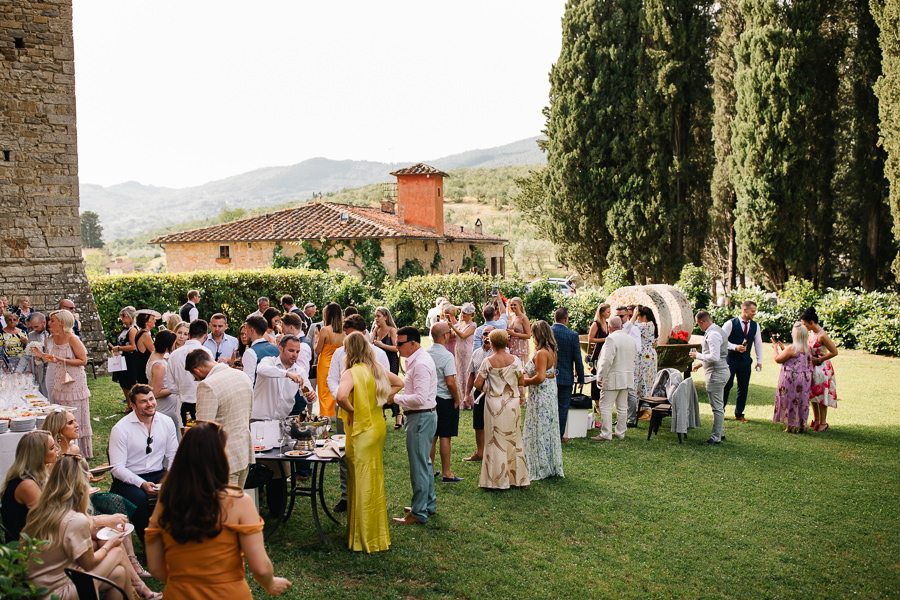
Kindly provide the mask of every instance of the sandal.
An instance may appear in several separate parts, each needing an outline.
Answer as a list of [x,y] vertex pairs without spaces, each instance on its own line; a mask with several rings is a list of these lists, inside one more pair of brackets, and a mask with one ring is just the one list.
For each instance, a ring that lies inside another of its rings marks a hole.
[[829,425],[828,423],[824,423],[817,425],[816,431],[821,432],[823,432],[828,429]]
[[397,429],[400,429],[402,426],[402,424],[395,424],[394,427],[395,431]]
[[134,600],[161,600],[163,597],[163,593],[159,592],[154,592],[147,587],[146,584],[141,583],[140,586],[134,586],[133,594]]
[[154,578],[139,562],[135,555],[127,555],[135,572],[141,579],[149,579]]

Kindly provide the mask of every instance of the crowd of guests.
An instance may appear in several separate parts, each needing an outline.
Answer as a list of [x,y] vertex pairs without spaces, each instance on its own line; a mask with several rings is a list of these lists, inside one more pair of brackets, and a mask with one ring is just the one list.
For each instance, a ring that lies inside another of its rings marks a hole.
[[[0,511],[10,540],[22,533],[50,541],[31,579],[63,597],[75,597],[62,569],[75,566],[110,579],[129,594],[156,597],[141,580],[152,575],[184,596],[205,588],[223,597],[249,597],[241,555],[245,556],[257,582],[275,596],[291,585],[275,576],[262,541],[262,521],[252,499],[242,493],[254,456],[249,424],[310,413],[331,417],[348,442],[341,462],[341,499],[334,510],[348,513],[347,544],[352,550],[372,552],[390,548],[383,463],[387,414],[396,430],[405,426],[412,498],[397,524],[424,524],[437,510],[436,482],[452,484],[464,481],[452,472],[452,438],[458,437],[460,410],[472,410],[476,448],[464,461],[482,463],[478,486],[488,489],[528,488],[532,481],[564,476],[562,448],[573,389],[586,380],[579,335],[568,327],[567,309],[556,309],[553,324],[528,318],[522,300],[496,294],[481,310],[483,325],[476,325],[474,304],[458,306],[439,297],[426,319],[432,343],[425,348],[417,327],[397,327],[387,307],[378,307],[371,325],[353,308],[327,303],[317,323],[318,308],[310,302],[300,309],[289,294],[280,298],[281,311],[260,297],[257,310],[241,321],[238,337],[229,336],[227,317],[219,311],[201,319],[199,291],[191,290],[184,305],[170,315],[125,306],[118,315],[123,327],[109,350],[124,357],[124,368],[114,373],[128,404],[127,414],[112,428],[109,441],[110,496],[121,502],[91,502],[90,484],[97,480],[83,459],[93,457],[84,348],[75,332],[74,304],[66,300],[45,321],[29,314],[29,334],[42,334],[44,351],[35,348],[25,372],[32,372],[53,402],[74,408],[48,415],[41,430],[24,435],[3,485]],[[598,441],[621,440],[637,418],[638,399],[651,395],[657,372],[658,325],[650,307],[611,305],[600,304],[588,334],[592,389],[600,419]],[[810,403],[814,409],[813,431],[827,429],[827,408],[837,406],[832,359],[838,353],[810,307],[793,328],[791,346],[774,339],[775,361],[782,365],[773,420],[794,431],[805,431]],[[703,310],[695,318],[704,335],[701,352],[690,352],[702,365],[715,421],[707,446],[724,442],[724,408],[732,381],[737,380],[736,420],[742,421],[752,363],[749,349],[755,344],[758,371],[761,367],[761,341],[753,303],[744,303],[741,316],[719,328]],[[280,514],[284,500],[283,471],[265,491],[270,514]],[[129,522],[145,545],[149,571],[140,566],[124,528]],[[19,327],[16,310],[4,310],[4,329]],[[103,541],[96,536],[102,526],[115,532]]]

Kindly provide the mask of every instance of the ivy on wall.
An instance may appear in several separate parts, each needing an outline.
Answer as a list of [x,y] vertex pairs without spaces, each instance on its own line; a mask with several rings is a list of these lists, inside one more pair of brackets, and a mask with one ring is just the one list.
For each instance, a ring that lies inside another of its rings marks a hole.
[[486,266],[486,259],[481,249],[473,245],[468,246],[472,256],[466,256],[463,258],[461,266],[463,271],[467,271],[474,267],[476,267],[480,273]]

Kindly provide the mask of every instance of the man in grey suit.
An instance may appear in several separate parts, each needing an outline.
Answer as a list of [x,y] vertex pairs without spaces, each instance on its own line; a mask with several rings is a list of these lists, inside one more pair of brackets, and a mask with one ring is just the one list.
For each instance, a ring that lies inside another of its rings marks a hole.
[[713,323],[710,314],[706,311],[699,311],[696,316],[697,325],[704,333],[704,338],[702,344],[702,352],[691,351],[689,356],[702,362],[692,369],[696,372],[701,366],[704,368],[706,388],[714,417],[711,437],[701,445],[716,445],[725,440],[724,431],[724,388],[730,376],[730,370],[727,360],[728,350],[726,341],[727,337],[723,329]]
[[[612,435],[623,440],[627,430],[626,419],[628,408],[628,391],[633,385],[635,363],[639,349],[639,345],[634,338],[622,330],[622,319],[614,315],[608,322],[610,334],[606,339],[598,361],[597,380],[603,385],[599,404],[602,422],[601,434],[590,439],[597,441],[611,441]],[[611,429],[612,411],[614,404],[618,416],[614,435]]]

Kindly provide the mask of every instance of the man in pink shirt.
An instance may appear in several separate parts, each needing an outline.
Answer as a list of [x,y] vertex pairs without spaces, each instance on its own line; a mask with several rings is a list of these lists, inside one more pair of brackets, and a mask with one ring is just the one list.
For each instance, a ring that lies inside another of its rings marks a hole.
[[415,327],[404,327],[398,330],[397,344],[400,356],[406,358],[406,375],[403,393],[395,396],[393,401],[402,408],[406,417],[406,443],[410,467],[410,476],[413,492],[412,502],[405,517],[392,519],[402,524],[425,523],[430,515],[436,512],[436,499],[433,470],[430,452],[437,425],[436,404],[437,382],[436,368],[432,359],[420,346],[420,332]]

